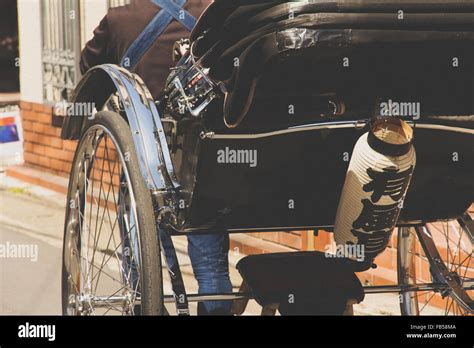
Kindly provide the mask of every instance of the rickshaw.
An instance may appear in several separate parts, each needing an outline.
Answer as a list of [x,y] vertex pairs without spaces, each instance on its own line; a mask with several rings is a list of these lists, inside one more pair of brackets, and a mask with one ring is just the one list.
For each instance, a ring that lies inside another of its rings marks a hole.
[[[177,315],[189,315],[189,302],[233,300],[235,314],[242,314],[249,299],[254,299],[263,307],[262,314],[298,314],[287,301],[290,294],[296,296],[298,306],[312,306],[320,314],[343,314],[348,304],[361,302],[366,294],[398,293],[402,315],[428,314],[433,300],[444,314],[473,314],[474,266],[472,255],[474,225],[469,212],[474,196],[474,2],[461,0],[391,1],[322,0],[286,1],[235,0],[214,2],[201,17],[189,38],[176,43],[177,66],[172,69],[163,97],[155,101],[139,76],[121,67],[107,64],[91,69],[77,86],[72,103],[94,103],[96,112],[88,117],[66,117],[61,137],[79,140],[70,178],[64,237],[62,296],[64,315],[168,315],[164,303],[174,303]],[[356,142],[377,123],[397,121],[410,125],[417,162],[396,215],[397,285],[361,285],[354,273],[377,265],[377,253],[363,269],[358,269],[351,258],[329,258],[318,250],[246,256],[236,265],[244,281],[239,291],[229,294],[190,294],[186,290],[172,237],[190,234],[272,232],[333,230],[351,158]],[[381,115],[382,102],[417,102],[422,108],[420,114]],[[162,264],[166,262],[173,294],[163,294]],[[428,277],[419,274],[421,261],[429,264]]]

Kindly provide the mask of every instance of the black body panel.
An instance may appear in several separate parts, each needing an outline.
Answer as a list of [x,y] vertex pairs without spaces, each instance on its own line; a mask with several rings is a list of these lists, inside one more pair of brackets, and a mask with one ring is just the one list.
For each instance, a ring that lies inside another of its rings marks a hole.
[[[213,229],[231,230],[288,229],[303,227],[332,226],[348,165],[346,153],[350,155],[357,140],[364,130],[352,128],[327,129],[298,132],[255,139],[212,139],[198,140],[197,153],[186,155],[198,159],[194,190],[185,228],[190,230]],[[452,218],[464,213],[474,199],[474,146],[465,146],[474,143],[474,135],[443,130],[426,129],[420,127],[415,130],[414,146],[417,152],[417,164],[414,176],[399,223],[417,220],[428,221]],[[227,148],[257,150],[258,164],[254,169],[247,164],[228,164],[217,163],[217,151]],[[289,209],[290,200],[294,201],[294,209]],[[459,161],[452,161],[456,152]]]
[[[222,87],[218,97],[197,117],[170,114],[177,121],[180,134],[174,164],[187,201],[187,207],[175,229],[182,231],[213,230],[250,231],[255,230],[289,230],[333,225],[351,153],[357,140],[367,130],[354,125],[381,115],[381,103],[390,101],[420,104],[420,114],[416,115],[414,144],[417,154],[415,173],[401,215],[400,224],[450,219],[463,214],[474,200],[474,4],[470,1],[367,1],[349,0],[297,2],[241,0],[233,2],[216,1],[202,17],[191,37],[194,57],[201,58],[199,65],[209,68],[208,76]],[[258,164],[253,168],[247,163],[217,163],[218,152],[227,149],[256,151]],[[289,9],[295,10],[294,19],[284,15]],[[342,106],[338,112],[330,111],[333,105]],[[404,10],[404,20],[398,18],[398,10]],[[217,10],[225,12],[226,16],[216,17]]]

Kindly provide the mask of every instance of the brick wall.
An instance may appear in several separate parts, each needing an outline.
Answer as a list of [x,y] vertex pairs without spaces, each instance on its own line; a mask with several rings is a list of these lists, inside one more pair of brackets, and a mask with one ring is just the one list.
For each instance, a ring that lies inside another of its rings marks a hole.
[[60,128],[52,126],[52,108],[46,105],[26,102],[21,102],[20,104],[24,138],[24,158],[26,164],[38,167],[58,175],[65,176],[69,176],[71,165],[76,147],[77,142],[73,141],[67,141],[60,139]]

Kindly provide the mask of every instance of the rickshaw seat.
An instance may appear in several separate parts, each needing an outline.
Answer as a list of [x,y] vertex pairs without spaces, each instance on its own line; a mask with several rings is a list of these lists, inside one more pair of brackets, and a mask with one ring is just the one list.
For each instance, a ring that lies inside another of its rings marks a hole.
[[308,252],[273,253],[247,256],[237,264],[237,268],[258,303],[263,307],[276,304],[281,314],[285,315],[300,314],[325,315],[339,315],[343,313],[348,302],[360,303],[364,298],[364,290],[359,280],[353,271],[355,265],[355,261],[339,258],[329,258],[322,252]]

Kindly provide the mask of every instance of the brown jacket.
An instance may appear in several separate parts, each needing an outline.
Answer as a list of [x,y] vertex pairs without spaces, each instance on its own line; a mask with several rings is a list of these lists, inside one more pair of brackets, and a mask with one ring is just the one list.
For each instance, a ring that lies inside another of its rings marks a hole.
[[[83,74],[93,66],[106,63],[119,64],[126,51],[154,17],[161,10],[149,0],[133,0],[130,5],[110,9],[108,13],[102,20],[94,32],[94,37],[86,45],[81,55],[80,69]],[[173,64],[172,57],[172,46],[178,40],[189,36],[190,34],[179,22],[173,21],[144,56],[134,70],[144,81],[152,94],[156,98],[162,93],[165,81]],[[188,0],[184,8],[194,16],[198,18],[213,0]]]

